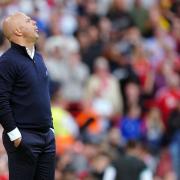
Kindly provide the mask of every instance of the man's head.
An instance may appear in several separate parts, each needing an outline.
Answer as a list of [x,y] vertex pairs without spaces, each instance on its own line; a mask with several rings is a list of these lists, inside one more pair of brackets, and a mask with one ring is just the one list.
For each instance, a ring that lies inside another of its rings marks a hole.
[[34,44],[39,36],[38,33],[38,29],[36,25],[36,22],[33,20],[28,16],[23,13],[19,12],[16,12],[16,13],[7,17],[3,22],[2,26],[4,35],[6,36],[8,40],[24,46]]

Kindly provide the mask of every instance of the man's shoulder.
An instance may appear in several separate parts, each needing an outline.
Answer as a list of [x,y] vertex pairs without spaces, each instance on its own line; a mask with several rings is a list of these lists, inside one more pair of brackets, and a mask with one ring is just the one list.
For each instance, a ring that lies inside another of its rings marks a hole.
[[0,63],[5,62],[7,62],[9,58],[8,57],[7,51],[3,53],[0,57]]
[[3,65],[13,67],[17,64],[17,61],[15,60],[17,57],[17,55],[12,52],[11,49],[9,49],[3,53],[0,57],[0,66],[5,66]]
[[13,56],[12,55],[11,49],[7,49],[0,57],[0,62],[5,61],[10,61],[11,60]]

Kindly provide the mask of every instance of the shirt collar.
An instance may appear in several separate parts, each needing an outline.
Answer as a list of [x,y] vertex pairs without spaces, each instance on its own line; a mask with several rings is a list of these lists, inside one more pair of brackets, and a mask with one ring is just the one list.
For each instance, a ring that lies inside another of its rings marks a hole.
[[35,50],[34,46],[32,50],[30,50],[30,49],[26,47],[26,48],[27,53],[32,60],[34,58]]
[[27,55],[32,59],[34,58],[35,52],[35,47],[33,47],[33,50],[32,53],[29,49],[27,50],[28,49],[24,46],[22,46],[13,42],[11,42],[11,48],[15,49],[20,52]]

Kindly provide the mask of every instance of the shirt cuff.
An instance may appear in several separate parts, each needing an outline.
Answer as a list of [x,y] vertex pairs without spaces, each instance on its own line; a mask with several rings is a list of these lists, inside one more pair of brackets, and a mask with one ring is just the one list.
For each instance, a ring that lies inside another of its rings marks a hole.
[[7,133],[11,141],[13,141],[21,137],[22,137],[20,132],[18,128],[16,127],[15,129]]

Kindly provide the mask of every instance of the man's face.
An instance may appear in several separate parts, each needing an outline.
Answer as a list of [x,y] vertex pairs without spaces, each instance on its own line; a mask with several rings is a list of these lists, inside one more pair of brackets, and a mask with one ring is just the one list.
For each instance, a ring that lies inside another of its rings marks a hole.
[[18,15],[17,18],[18,25],[22,33],[22,35],[27,41],[31,42],[35,42],[38,38],[39,37],[38,33],[38,29],[36,25],[36,22],[30,18],[31,17],[25,15],[25,14],[22,13]]

